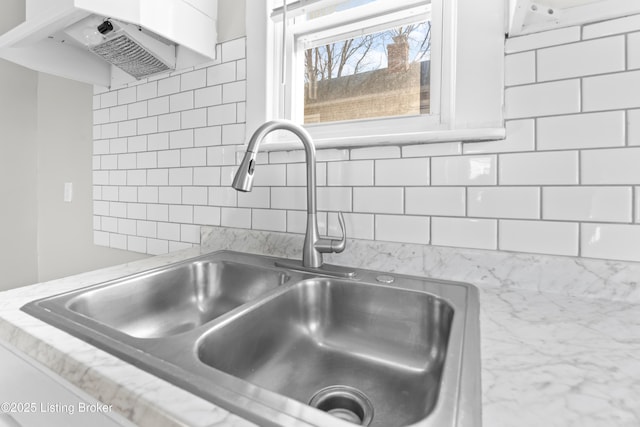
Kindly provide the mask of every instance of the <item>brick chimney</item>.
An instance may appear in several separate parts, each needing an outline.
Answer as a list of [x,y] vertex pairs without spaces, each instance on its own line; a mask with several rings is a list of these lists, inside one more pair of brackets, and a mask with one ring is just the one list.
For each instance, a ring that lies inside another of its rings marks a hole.
[[388,70],[391,72],[406,72],[409,68],[409,46],[406,35],[400,35],[393,37],[394,43],[387,45],[388,59]]

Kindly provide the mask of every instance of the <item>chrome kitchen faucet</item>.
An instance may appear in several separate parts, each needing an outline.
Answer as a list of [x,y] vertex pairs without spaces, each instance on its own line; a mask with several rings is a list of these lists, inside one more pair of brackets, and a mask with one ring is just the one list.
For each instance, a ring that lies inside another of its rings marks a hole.
[[310,134],[301,126],[288,120],[273,120],[265,123],[259,127],[251,137],[244,157],[235,175],[232,186],[236,190],[245,192],[251,191],[254,177],[255,164],[260,144],[268,134],[275,130],[287,130],[295,134],[300,140],[304,146],[306,163],[307,201],[307,221],[305,238],[303,248],[302,263],[303,267],[320,268],[323,264],[322,253],[340,253],[345,249],[346,241],[346,236],[344,220],[342,212],[337,213],[342,233],[342,238],[337,240],[320,237],[318,232],[316,198],[316,156],[315,147]]

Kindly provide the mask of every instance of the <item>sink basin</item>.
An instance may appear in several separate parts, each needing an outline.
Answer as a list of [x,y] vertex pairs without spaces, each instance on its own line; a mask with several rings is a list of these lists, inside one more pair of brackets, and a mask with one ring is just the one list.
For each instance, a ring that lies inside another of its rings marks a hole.
[[478,292],[472,285],[353,268],[348,278],[334,276],[331,270],[306,271],[278,258],[221,251],[104,283],[31,302],[21,309],[39,318],[261,426],[317,426],[346,427],[355,425],[388,426],[474,427],[481,426]]
[[304,280],[266,303],[245,312],[207,334],[198,344],[198,356],[205,364],[256,385],[304,403],[309,403],[317,392],[332,387],[332,391],[340,391],[343,384],[348,386],[342,397],[347,403],[334,402],[332,409],[349,410],[361,419],[367,407],[358,408],[359,401],[349,403],[349,390],[356,389],[368,399],[375,412],[370,426],[408,425],[427,417],[436,405],[454,312],[451,306],[443,300],[425,293],[327,278]]
[[196,328],[241,305],[248,302],[285,283],[289,277],[285,272],[226,261],[212,261],[203,260],[177,264],[165,269],[152,271],[114,282],[96,289],[83,292],[68,301],[67,309],[134,337],[145,338],[163,337],[180,333]]

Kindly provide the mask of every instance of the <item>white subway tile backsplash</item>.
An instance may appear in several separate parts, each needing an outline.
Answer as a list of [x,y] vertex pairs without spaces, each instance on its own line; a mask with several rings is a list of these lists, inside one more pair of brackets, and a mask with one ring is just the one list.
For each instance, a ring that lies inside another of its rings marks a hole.
[[581,255],[587,257],[632,261],[640,261],[640,228],[636,225],[608,224],[581,224]]
[[164,222],[159,222],[157,225],[157,236],[159,239],[172,240],[176,241],[180,240],[180,224]]
[[224,83],[227,83],[236,81],[236,62],[228,62],[222,64],[211,66],[207,71],[207,82],[208,86],[220,85]]
[[126,179],[127,185],[139,186],[143,185],[147,185],[147,170],[127,170],[126,173]]
[[454,218],[433,217],[431,220],[431,241],[432,245],[462,247],[484,249],[496,249],[497,231],[497,221],[486,219]]
[[246,100],[246,81],[237,81],[235,82],[227,83],[223,85],[222,91],[223,97],[222,99],[224,103],[241,102]]
[[[397,159],[375,160],[375,185],[380,186],[418,186],[429,185],[430,175],[430,162],[428,158],[409,158],[405,159]],[[342,185],[350,185],[346,183]]]
[[136,223],[137,235],[143,237],[149,237],[153,238],[157,237],[157,233],[158,223],[151,221],[137,221]]
[[636,31],[640,29],[640,15],[634,15],[622,18],[609,20],[584,26],[583,33],[583,38],[588,39],[607,36],[614,34],[619,34],[632,31]]
[[556,80],[589,75],[623,71],[625,67],[625,41],[624,36],[616,36],[551,47],[537,51],[537,77],[538,81]]
[[432,185],[439,185],[443,186],[450,185],[456,186],[495,185],[497,181],[497,157],[494,155],[486,155],[482,156],[467,156],[445,157],[431,158]]
[[540,216],[540,190],[536,187],[484,187],[480,188],[468,188],[468,209],[467,214],[472,217],[507,218],[538,219]]
[[590,150],[584,151],[581,156],[582,178],[582,184],[590,185],[593,184],[640,184],[640,168],[638,167],[640,160],[640,148],[635,147],[633,148]]
[[194,134],[193,130],[189,129],[187,130],[182,130],[170,132],[169,137],[169,147],[172,149],[194,147]]
[[[634,247],[613,247],[619,223],[633,236],[640,221],[640,173],[635,172],[640,156],[640,144],[640,106],[635,71],[625,71],[622,53],[626,42],[627,70],[640,69],[640,57],[634,46],[640,46],[640,27],[603,38],[580,40],[581,27],[573,27],[506,40],[505,139],[500,141],[431,143],[406,146],[387,145],[348,149],[317,150],[318,217],[320,233],[336,237],[340,234],[336,211],[344,211],[349,238],[571,255],[634,258]],[[237,193],[230,185],[246,145],[247,69],[245,38],[218,45],[218,58],[210,64],[112,90],[94,90],[93,166],[94,226],[96,243],[156,254],[198,245],[200,225],[247,228],[304,233],[306,218],[306,173],[304,151],[259,153],[253,192]],[[585,27],[585,35],[593,34],[597,27]],[[595,243],[584,243],[593,236]]]
[[151,255],[160,255],[165,254],[169,252],[169,242],[165,240],[151,239],[147,239],[147,253]]
[[286,165],[282,164],[269,165],[265,164],[263,165],[257,165],[254,174],[254,186],[286,186]]
[[449,142],[445,143],[433,143],[418,145],[402,146],[402,157],[408,158],[409,157],[425,157],[448,156],[462,154],[462,144],[458,142]]
[[583,105],[584,111],[593,111],[632,108],[636,108],[640,107],[640,71],[628,71],[628,72],[609,74],[584,78],[582,87],[583,95]]
[[635,32],[627,35],[627,69],[631,70],[640,68],[640,32]]
[[208,146],[221,145],[222,141],[221,127],[217,126],[215,127],[200,128],[194,130],[194,142],[195,146]]
[[577,26],[542,32],[516,37],[507,38],[505,45],[505,52],[510,53],[538,49],[545,47],[550,46],[579,41],[581,37],[581,28]]
[[147,219],[153,221],[160,221],[167,222],[169,219],[169,206],[165,204],[147,204]]
[[194,223],[198,224],[215,226],[219,226],[221,217],[221,207],[203,206],[194,206]]
[[[287,232],[303,234],[305,233],[307,221],[307,211],[287,211]],[[317,217],[319,234],[323,236],[328,234],[327,231],[327,212],[318,212]]]
[[219,105],[208,108],[208,125],[213,126],[227,124],[236,123],[236,104],[222,104],[224,105]]
[[118,92],[116,91],[110,91],[102,94],[100,104],[101,108],[112,107],[117,105],[118,103]]
[[560,255],[574,256],[578,256],[578,250],[579,232],[577,223],[541,221],[530,221],[500,220],[499,231],[499,249],[502,250]]
[[171,204],[182,204],[182,187],[174,186],[176,187],[170,187],[164,186],[158,188],[158,202],[162,203]]
[[365,213],[379,213],[400,214],[404,213],[404,189],[400,187],[359,187],[353,189],[353,208],[354,212]]
[[286,218],[286,211],[282,210],[260,209],[252,209],[252,229],[285,232],[287,227]]
[[[147,171],[147,184],[151,186],[167,186],[169,181],[168,182],[169,169],[151,169]],[[144,185],[143,183],[138,185]]]
[[[346,187],[322,187],[317,189],[317,201],[319,210],[334,211],[348,212],[352,210],[353,193],[357,190]],[[306,189],[302,188],[303,191],[306,197]],[[306,202],[303,207],[306,208]]]
[[204,87],[207,83],[207,72],[205,69],[201,69],[186,73],[181,75],[181,90],[186,91]]
[[578,185],[578,151],[559,151],[557,152],[523,153],[513,154],[502,154],[499,159],[500,167],[499,181],[500,185]]
[[505,89],[505,117],[508,119],[534,117],[562,114],[579,113],[581,108],[580,79],[573,79],[547,83],[540,83],[522,86],[514,86]]
[[114,138],[116,139],[111,139],[109,142],[109,153],[114,154],[122,153],[126,153],[128,150],[128,145],[127,138]]
[[245,123],[239,124],[230,124],[222,126],[222,138],[223,144],[232,145],[238,145],[245,144]]
[[136,86],[137,94],[137,100],[139,101],[151,99],[156,98],[158,94],[157,89],[157,82],[153,82],[147,83]]
[[222,207],[221,210],[221,226],[236,228],[251,228],[251,209],[239,208],[232,208]]
[[[294,210],[306,210],[307,207],[306,202],[306,188],[302,187],[271,187],[271,208],[277,209]],[[318,198],[320,192],[318,190]]]
[[475,154],[498,153],[510,152],[535,151],[535,119],[525,119],[523,120],[510,120],[505,123],[506,133],[506,138],[502,140],[482,142],[464,143],[463,148],[464,154]]
[[581,221],[632,222],[632,187],[549,187],[543,189],[543,218],[556,220]]
[[164,78],[158,81],[158,96],[162,96],[171,94],[176,93],[180,91],[180,75],[171,77],[167,78]]
[[196,108],[218,105],[222,103],[222,86],[211,86],[205,88],[199,89],[195,91],[195,97],[194,104]]
[[136,166],[136,161],[137,157],[135,153],[130,153],[128,154],[122,154],[118,155],[118,168],[121,169],[134,169],[138,166]]
[[138,203],[127,203],[127,218],[133,219],[146,220],[147,218],[147,205]]
[[171,95],[170,94],[169,101],[169,111],[172,112],[182,111],[194,108],[194,96],[193,91],[189,91]]
[[144,253],[147,251],[147,241],[145,238],[134,236],[127,236],[127,250],[135,252],[139,252]]
[[333,162],[327,163],[327,185],[332,186],[372,186],[374,182],[373,167],[375,163],[371,160],[363,160],[359,161]]
[[140,187],[138,190],[138,201],[145,203],[158,203],[158,187]]
[[197,167],[193,169],[193,177],[194,185],[209,186],[220,186],[220,168],[216,167]]
[[208,191],[206,187],[198,187],[186,186],[182,188],[182,203],[189,205],[208,205]]
[[[287,172],[286,183],[287,186],[306,186],[306,163],[291,163],[286,165],[286,174]],[[327,163],[317,163],[316,168],[316,184],[319,186],[327,186]]]
[[193,206],[177,205],[169,205],[169,221],[176,223],[193,223]]
[[132,104],[127,105],[127,119],[135,119],[140,118],[147,117],[148,113],[148,104],[145,100],[141,102],[137,102]]
[[112,107],[109,109],[109,113],[110,121],[113,122],[118,122],[127,120],[128,118],[127,106],[125,105],[123,106]]
[[505,58],[505,85],[509,86],[532,83],[536,81],[536,53],[533,51],[526,52],[508,55]]
[[353,160],[376,159],[381,159],[398,158],[401,156],[401,152],[400,147],[386,146],[379,147],[372,147],[352,149],[350,158]]
[[454,216],[465,216],[465,196],[466,198],[465,188],[459,187],[422,187],[418,188],[406,188],[406,214],[415,215]]
[[169,133],[160,133],[158,134],[149,135],[147,140],[148,146],[148,150],[152,151],[153,150],[165,150],[169,148]]
[[168,150],[166,151],[160,151],[157,153],[158,157],[158,167],[162,168],[171,167],[180,167],[180,158],[181,150]]
[[170,109],[169,104],[169,96],[165,96],[163,97],[150,99],[147,104],[148,115],[155,116],[169,113]]
[[430,239],[430,218],[426,217],[398,215],[375,215],[375,234],[376,240],[422,244],[428,244]]
[[131,187],[121,186],[119,189],[119,201],[124,202],[137,202],[137,187]]
[[118,105],[129,104],[137,101],[137,92],[135,87],[121,89],[117,91],[118,101]]
[[128,120],[130,121],[118,122],[118,137],[126,137],[133,136],[137,134],[137,120]]
[[196,244],[200,244],[200,226],[194,225],[184,224],[180,224],[180,233],[182,242],[192,243]]
[[238,207],[253,208],[269,208],[270,202],[270,187],[256,187],[250,192],[238,192],[237,197],[237,201]]
[[109,247],[116,249],[128,250],[127,249],[127,236],[125,235],[111,233],[109,237]]
[[203,148],[189,148],[180,150],[180,159],[182,167],[197,166],[205,166],[207,163],[207,149]]
[[222,61],[225,62],[240,60],[246,58],[246,53],[245,38],[240,38],[230,41],[226,42],[222,44]]
[[206,126],[207,122],[207,111],[204,107],[200,109],[191,110],[183,111],[181,114],[181,129],[189,129],[193,128]]
[[193,168],[173,168],[169,170],[169,185],[172,186],[178,185],[181,186],[193,185]]
[[[372,240],[374,239],[374,215],[370,214],[365,214],[345,213],[343,214],[347,236],[349,238]],[[328,227],[327,235],[340,238],[342,235],[337,213],[329,213],[327,217]],[[304,224],[301,232],[304,233]]]
[[181,128],[181,116],[179,112],[176,113],[166,114],[158,116],[158,129],[160,132],[164,132],[178,130]]
[[549,117],[538,119],[538,126],[537,133],[539,150],[573,149],[621,146],[625,145],[625,111],[612,111],[610,112],[582,114],[565,116]]

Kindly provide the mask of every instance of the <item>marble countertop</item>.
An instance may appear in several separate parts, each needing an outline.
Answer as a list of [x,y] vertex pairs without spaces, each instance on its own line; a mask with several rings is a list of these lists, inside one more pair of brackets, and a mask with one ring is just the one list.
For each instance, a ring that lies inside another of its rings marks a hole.
[[[640,426],[640,304],[636,299],[638,292],[633,280],[623,281],[622,290],[594,291],[595,285],[588,286],[589,291],[579,295],[561,287],[559,292],[541,291],[539,286],[515,286],[512,280],[484,270],[489,263],[480,258],[493,255],[482,252],[465,251],[462,258],[476,264],[476,278],[465,272],[466,281],[477,285],[480,289],[483,408],[484,427],[519,426]],[[8,342],[99,400],[107,404],[140,426],[249,426],[253,424],[30,316],[20,311],[20,307],[29,301],[116,278],[220,249],[230,249],[281,256],[296,255],[273,249],[298,247],[297,237],[283,247],[278,239],[258,234],[248,237],[230,236],[219,230],[203,246],[88,273],[0,293],[0,339]],[[437,263],[437,272],[425,265],[434,257],[451,258],[444,249],[421,247],[374,247],[365,243],[366,248],[352,251],[363,260],[347,256],[344,264],[384,271],[393,271],[460,281],[453,271],[460,271],[460,261],[444,268],[442,262]],[[635,273],[636,265],[629,265],[628,272]],[[363,252],[371,251],[370,257],[363,256]],[[542,259],[542,266],[552,261]],[[601,266],[611,271],[611,264]],[[440,251],[428,255],[423,251]],[[610,281],[604,280],[606,286],[612,286]],[[595,271],[591,265],[589,275]]]

